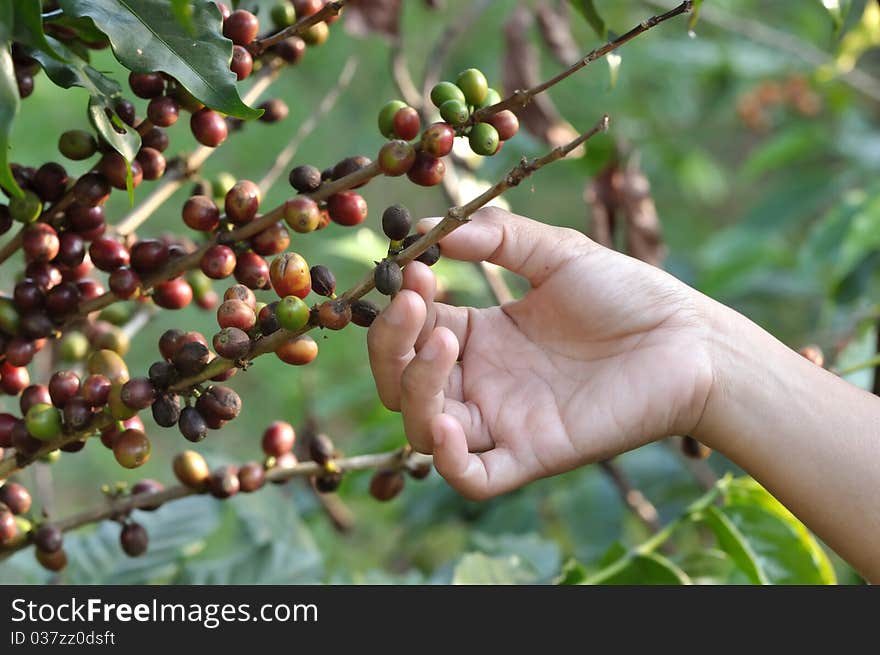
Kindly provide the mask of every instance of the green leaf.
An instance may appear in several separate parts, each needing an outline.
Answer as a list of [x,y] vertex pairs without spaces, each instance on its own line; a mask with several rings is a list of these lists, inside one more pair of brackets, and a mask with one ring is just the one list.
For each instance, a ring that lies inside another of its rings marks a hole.
[[559,575],[554,582],[558,585],[577,585],[582,583],[587,579],[588,575],[586,568],[578,561],[574,559],[569,559],[563,567]]
[[454,569],[452,580],[452,584],[460,585],[517,584],[527,584],[534,583],[536,579],[535,572],[523,559],[515,555],[504,557],[491,557],[481,553],[469,553],[464,555]]
[[697,23],[699,19],[699,15],[703,0],[694,0],[692,12],[690,18],[688,22],[688,29],[691,33],[696,27]]
[[88,110],[89,120],[104,140],[129,161],[133,160],[140,146],[140,137],[136,131],[122,122],[113,109],[114,101],[121,95],[121,89],[115,81],[111,80],[68,51],[63,44],[51,37],[47,37],[55,48],[63,54],[69,55],[70,63],[61,63],[51,58],[41,51],[33,51],[32,55],[40,62],[49,78],[56,84],[64,88],[76,86],[86,89],[90,95]]
[[727,517],[723,511],[711,505],[700,513],[699,517],[714,533],[722,550],[728,554],[739,569],[744,572],[752,583],[764,585],[769,584],[769,580],[761,568],[756,556],[746,538],[737,528],[735,524]]
[[[12,195],[23,198],[23,193],[13,176],[9,164],[9,141],[14,120],[19,110],[20,102],[12,59],[8,41],[0,42],[0,186]],[[11,7],[0,8],[0,24],[4,19],[11,18]],[[5,17],[2,12],[7,12]]]
[[65,61],[64,57],[56,51],[54,47],[49,43],[43,30],[42,8],[40,0],[12,0],[15,15],[14,30],[16,41],[26,44],[43,51],[52,57],[61,61]]
[[59,0],[63,10],[74,16],[88,16],[109,37],[114,54],[125,67],[136,72],[164,72],[174,77],[195,97],[209,107],[238,118],[251,119],[259,117],[262,112],[245,106],[238,93],[235,74],[229,70],[233,44],[221,35],[221,14],[213,2],[193,3],[193,20],[196,30],[192,34],[179,23],[165,0]]
[[585,19],[594,30],[601,40],[606,40],[608,31],[604,21],[596,9],[593,0],[571,0],[574,7]]
[[[89,17],[73,17],[63,14],[51,19],[49,23],[72,30],[81,41],[85,43],[92,44],[107,43],[107,36],[95,26],[94,22]],[[68,41],[68,48],[72,44]]]
[[582,584],[625,585],[691,585],[692,581],[684,571],[668,559],[655,553],[645,553],[626,557],[586,579]]
[[195,35],[195,26],[193,22],[193,12],[192,3],[188,0],[171,0],[171,10],[178,23],[192,35]]
[[[794,515],[755,480],[743,477],[734,479],[726,489],[727,512],[737,511],[743,508],[757,508],[777,521],[780,526],[773,529],[777,544],[781,547],[780,559],[774,561],[785,565],[790,571],[779,579],[789,580],[795,574],[797,578],[789,581],[794,583],[836,584],[837,580],[833,565],[824,549],[818,541]],[[770,532],[770,523],[764,528],[763,518],[750,512],[741,513],[736,514],[742,523],[761,521],[760,526]],[[756,545],[754,549],[760,553],[772,551],[771,548]],[[771,569],[767,567],[767,572],[773,577]],[[785,583],[778,580],[773,580],[778,583]]]

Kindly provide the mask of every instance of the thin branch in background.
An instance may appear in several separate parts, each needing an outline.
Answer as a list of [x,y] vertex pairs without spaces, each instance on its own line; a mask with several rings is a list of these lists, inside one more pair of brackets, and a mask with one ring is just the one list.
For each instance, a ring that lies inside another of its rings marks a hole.
[[319,123],[331,111],[343,91],[348,87],[358,67],[357,61],[351,56],[346,62],[338,77],[337,81],[320,102],[317,107],[300,126],[288,144],[277,156],[272,166],[258,183],[259,188],[264,196],[289,166],[303,141],[312,133]]
[[318,12],[300,19],[294,24],[266,37],[254,41],[246,47],[254,58],[259,56],[269,48],[292,36],[300,36],[308,29],[314,25],[339,14],[348,0],[335,0],[325,4]]
[[605,473],[628,508],[652,534],[659,531],[661,527],[659,514],[655,506],[644,495],[640,490],[635,487],[619,467],[610,459],[599,462],[601,470]]

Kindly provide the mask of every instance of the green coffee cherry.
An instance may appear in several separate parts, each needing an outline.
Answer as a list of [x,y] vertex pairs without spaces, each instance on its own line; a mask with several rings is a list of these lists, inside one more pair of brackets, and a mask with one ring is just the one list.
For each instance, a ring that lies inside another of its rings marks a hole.
[[464,70],[460,73],[456,80],[456,84],[462,91],[468,104],[477,106],[484,102],[488,92],[488,83],[484,74],[477,69],[472,68]]
[[501,97],[498,91],[490,87],[483,102],[476,106],[478,109],[488,107],[501,102]]
[[393,122],[395,114],[401,109],[407,106],[406,103],[400,100],[392,100],[385,104],[380,111],[378,117],[378,127],[381,134],[387,138],[391,139],[395,138]]
[[467,122],[469,115],[468,107],[461,101],[453,99],[445,101],[440,107],[440,114],[444,120],[454,125],[461,125]]
[[224,198],[230,189],[235,185],[237,180],[231,173],[225,172],[221,172],[211,181],[212,188],[212,192],[215,198]]
[[465,96],[461,89],[451,82],[445,81],[439,83],[432,88],[430,95],[432,103],[438,108],[445,102],[449,100],[457,100],[465,104]]
[[472,127],[469,137],[469,143],[473,152],[479,155],[488,156],[494,155],[498,148],[499,144],[499,136],[497,130],[491,125],[487,123],[477,123]]
[[42,202],[37,194],[29,190],[25,190],[22,198],[13,196],[10,200],[9,205],[10,216],[15,220],[27,224],[35,221],[40,215],[42,211]]
[[276,308],[276,316],[282,328],[292,331],[299,330],[308,323],[310,311],[307,305],[303,300],[296,296],[285,296],[278,304]]
[[31,436],[42,441],[49,441],[57,437],[61,432],[62,426],[61,415],[58,409],[49,404],[39,403],[31,407],[28,411],[25,417],[25,423],[27,430]]
[[296,12],[294,6],[285,0],[273,6],[270,13],[270,17],[274,27],[280,29],[287,27],[294,24],[296,20]]
[[[60,357],[63,361],[70,362],[82,361],[87,356],[89,348],[89,342],[86,336],[82,332],[76,331],[71,331],[64,334],[60,341],[59,350]],[[112,306],[124,306],[121,302]]]

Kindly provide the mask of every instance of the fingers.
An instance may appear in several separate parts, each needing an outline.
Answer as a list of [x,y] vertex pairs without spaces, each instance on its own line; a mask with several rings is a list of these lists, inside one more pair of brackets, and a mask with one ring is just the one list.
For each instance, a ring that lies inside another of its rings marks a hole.
[[367,338],[370,363],[379,396],[385,406],[395,411],[400,409],[400,384],[401,374],[414,356],[414,346],[425,322],[426,312],[425,302],[419,294],[411,290],[402,290],[372,324],[368,332]]
[[460,353],[466,346],[469,316],[467,308],[453,306],[434,302],[436,291],[436,279],[429,267],[420,262],[413,262],[404,268],[403,279],[403,288],[411,289],[421,295],[427,307],[426,320],[415,344],[416,349],[421,348],[436,326],[443,326],[449,328],[455,334],[460,346]]
[[[590,243],[587,238],[573,231],[546,225],[493,207],[485,207],[474,214],[469,223],[451,233],[440,242],[441,250],[445,256],[464,261],[488,261],[499,265],[526,278],[533,286],[537,286],[560,266],[572,257],[572,248],[566,242],[577,242],[582,246]],[[425,219],[418,224],[419,232],[426,232],[437,223],[439,219]]]
[[431,452],[432,442],[430,423],[434,416],[443,412],[445,401],[444,392],[457,359],[459,346],[454,334],[446,328],[440,327],[434,330],[406,367],[400,378],[400,408],[403,416],[404,428],[409,441],[419,452]]
[[433,440],[434,466],[452,487],[465,497],[474,500],[482,500],[511,490],[528,481],[521,467],[510,451],[504,448],[495,448],[487,452],[475,454],[469,452],[467,435],[458,420],[448,414],[440,414],[432,418],[430,427]]

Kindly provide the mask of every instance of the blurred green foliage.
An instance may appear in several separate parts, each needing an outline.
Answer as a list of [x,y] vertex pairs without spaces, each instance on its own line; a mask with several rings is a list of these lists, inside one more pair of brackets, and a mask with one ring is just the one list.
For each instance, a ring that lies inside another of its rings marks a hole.
[[[688,283],[743,312],[793,347],[816,341],[841,367],[874,354],[880,207],[876,175],[880,161],[877,99],[867,98],[833,73],[838,54],[854,55],[862,72],[880,77],[880,60],[871,38],[845,43],[852,30],[872,31],[861,19],[865,2],[848,3],[849,14],[832,18],[819,2],[782,3],[707,1],[691,39],[685,19],[665,24],[622,48],[618,82],[610,89],[607,66],[600,61],[554,88],[550,93],[563,115],[577,128],[589,128],[604,111],[613,116],[611,134],[593,143],[585,159],[554,164],[505,196],[516,212],[556,224],[588,230],[589,211],[582,201],[583,188],[612,141],[638,159],[651,184],[669,251],[667,269]],[[481,504],[461,500],[435,473],[425,482],[409,481],[401,497],[381,505],[367,494],[369,474],[349,475],[339,493],[358,519],[350,534],[338,534],[309,490],[299,482],[222,503],[200,496],[139,516],[151,531],[151,549],[143,559],[127,560],[117,546],[118,526],[107,523],[69,537],[71,566],[62,578],[70,582],[188,582],[193,583],[554,581],[566,560],[566,580],[580,581],[649,537],[598,467],[586,467]],[[259,435],[273,417],[302,426],[307,401],[340,448],[350,455],[390,449],[405,443],[399,417],[381,407],[373,387],[365,353],[365,332],[352,326],[343,332],[319,334],[320,356],[308,369],[291,368],[268,356],[231,381],[245,401],[241,417],[196,447],[212,464],[260,458]],[[333,83],[348,57],[357,57],[359,69],[349,90],[303,145],[294,162],[325,167],[350,154],[375,154],[382,140],[375,127],[376,111],[397,93],[388,72],[388,44],[378,36],[354,39],[335,28],[328,44],[309,50],[302,64],[284,72],[269,94],[287,101],[291,113],[283,123],[248,125],[207,161],[206,178],[227,170],[241,178],[258,179]],[[372,214],[363,228],[332,227],[314,236],[293,235],[291,248],[333,269],[343,289],[384,249],[377,220],[383,206],[401,201],[420,216],[442,214],[447,203],[438,189],[424,190],[398,179],[378,179],[363,190]],[[138,471],[123,472],[99,443],[51,468],[54,517],[100,502],[99,483],[152,477],[171,482],[170,458],[188,445],[177,432],[147,425],[154,444],[151,462]],[[24,102],[12,135],[12,160],[34,165],[57,158],[56,141],[62,129],[88,128],[85,90],[62,91],[40,74],[33,96]],[[664,524],[677,518],[703,491],[673,448],[657,443],[619,458],[618,465],[657,507]],[[686,570],[695,582],[747,582],[728,549],[718,549],[708,530],[694,523],[675,533],[675,569],[652,557],[638,560],[644,575],[626,581],[651,581],[650,571]],[[516,1],[498,0],[452,49],[444,75],[475,65],[499,84],[503,45],[502,25]],[[431,12],[420,2],[404,2],[403,45],[417,80],[432,44],[468,2],[449,0],[442,11]],[[156,340],[164,329],[181,325],[213,334],[214,313],[190,309],[161,313],[140,332],[127,358],[132,371],[143,372],[156,357]],[[471,267],[444,262],[437,269],[456,302],[489,305],[489,292]],[[803,80],[816,105],[806,113],[787,103],[763,107],[760,126],[748,123],[748,102],[774,84],[783,90]],[[654,4],[601,1],[593,3],[610,31],[621,33],[651,13]],[[523,131],[497,156],[485,162],[478,175],[493,180],[522,156],[540,153],[546,148]],[[145,237],[182,229],[178,210],[190,189],[188,184],[138,232]],[[0,582],[44,582],[47,578],[27,550],[0,567]],[[753,40],[752,23],[780,33],[806,51],[827,53],[825,67],[778,45]],[[598,44],[592,27],[572,12],[573,32],[584,53]],[[767,517],[734,507],[727,522],[743,531]],[[124,81],[124,73],[107,51],[93,54],[97,69]],[[190,150],[194,143],[184,122],[171,129],[173,149]],[[114,194],[108,214],[111,223],[128,211],[126,194]],[[275,206],[291,192],[282,179],[267,196],[265,206]],[[718,8],[742,20],[731,31],[711,19]],[[833,557],[840,583],[860,581],[846,565]],[[543,75],[548,78],[560,65],[543,51]],[[708,463],[720,475],[733,467],[715,454]],[[815,582],[797,570],[781,582]],[[870,371],[851,376],[855,384],[870,385]],[[18,261],[0,268],[8,286]],[[86,164],[64,162],[73,174],[85,172]],[[136,203],[151,191],[148,182],[135,191]]]

